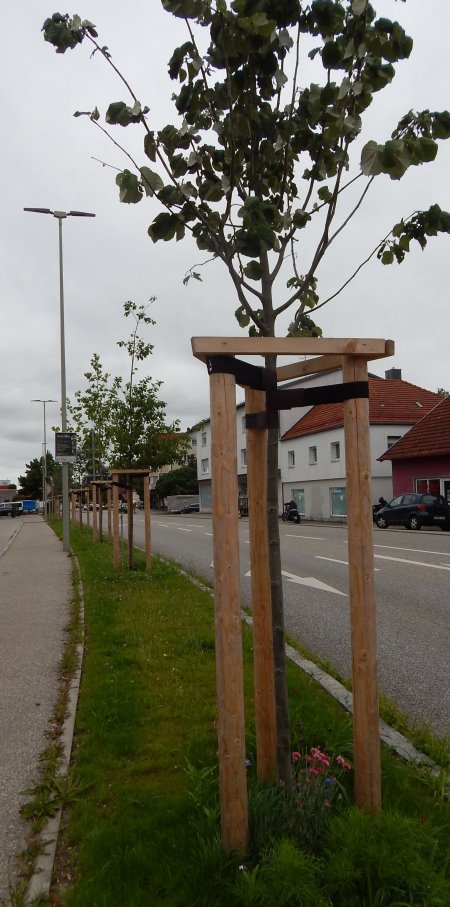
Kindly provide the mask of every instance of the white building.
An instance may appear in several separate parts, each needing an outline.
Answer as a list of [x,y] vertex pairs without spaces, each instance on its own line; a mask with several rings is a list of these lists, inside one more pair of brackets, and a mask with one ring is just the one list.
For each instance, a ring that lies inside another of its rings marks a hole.
[[[279,511],[282,512],[283,503],[292,499],[296,501],[300,513],[307,519],[322,520],[346,520],[346,482],[343,413],[343,403],[331,403],[280,411],[279,482]],[[438,395],[401,380],[401,373],[395,369],[386,373],[386,378],[369,376],[369,401],[373,499],[374,503],[382,495],[388,499],[392,498],[392,474],[390,462],[379,462],[378,458],[441,399]],[[211,511],[211,428],[208,420],[197,434],[197,471],[199,483],[200,511]],[[237,463],[239,496],[245,499],[247,492],[247,458],[244,402],[236,405]],[[292,381],[280,388],[309,388],[342,383],[342,371],[337,369]]]

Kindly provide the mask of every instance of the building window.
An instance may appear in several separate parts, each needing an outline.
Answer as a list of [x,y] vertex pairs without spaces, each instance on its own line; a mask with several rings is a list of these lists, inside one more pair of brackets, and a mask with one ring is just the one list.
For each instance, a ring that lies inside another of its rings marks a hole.
[[241,432],[244,433],[246,432],[246,419],[245,415],[243,415],[241,421]]
[[247,452],[245,448],[240,450],[242,451],[240,452],[241,456],[241,467],[246,467],[247,465]]
[[317,462],[317,448],[316,446],[312,446],[310,447],[309,448],[309,465],[315,465]]
[[393,446],[396,442],[400,440],[401,436],[394,436],[390,435],[392,436],[387,436],[387,449],[388,449]]
[[338,517],[344,517],[347,515],[346,496],[346,487],[332,487],[330,490],[330,506],[331,516]]
[[201,436],[202,446],[206,446],[207,440],[207,432],[203,430]]
[[295,466],[295,452],[295,450],[288,451],[288,467],[290,468]]
[[333,462],[340,461],[340,442],[332,442],[331,445],[331,461]]
[[209,471],[209,459],[207,458],[201,460],[201,466],[202,474],[208,473]]
[[192,437],[191,442],[192,447],[196,447],[197,445],[197,438],[193,438]]

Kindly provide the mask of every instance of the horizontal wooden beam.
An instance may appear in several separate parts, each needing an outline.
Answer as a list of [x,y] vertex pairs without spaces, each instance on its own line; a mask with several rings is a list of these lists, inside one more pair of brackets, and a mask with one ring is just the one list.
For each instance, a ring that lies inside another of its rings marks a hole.
[[[277,380],[282,381],[330,370],[334,370],[342,367],[342,362],[340,357],[335,354],[328,354],[296,362],[277,368]],[[395,349],[394,341],[385,340],[385,352],[382,357],[378,354],[363,355],[368,362],[369,361],[394,355]]]
[[298,356],[305,355],[332,354],[336,356],[349,355],[356,355],[368,358],[382,358],[393,355],[395,347],[393,341],[381,339],[288,337],[281,338],[263,337],[254,338],[246,337],[192,337],[191,342],[193,355],[202,361],[206,362],[208,358],[216,355],[247,356],[255,355],[263,356],[268,354]]

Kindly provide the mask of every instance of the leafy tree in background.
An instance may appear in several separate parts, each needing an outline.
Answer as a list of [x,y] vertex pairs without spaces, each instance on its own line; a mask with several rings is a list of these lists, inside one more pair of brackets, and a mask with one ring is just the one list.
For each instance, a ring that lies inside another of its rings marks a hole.
[[[228,271],[236,294],[238,324],[252,335],[275,336],[276,318],[290,311],[289,335],[321,335],[314,314],[342,290],[374,254],[383,264],[402,263],[414,239],[424,249],[429,236],[450,231],[450,215],[434,203],[427,211],[416,211],[389,227],[363,262],[352,265],[347,279],[327,300],[319,297],[318,272],[327,252],[359,210],[376,179],[382,174],[397,181],[411,168],[435,160],[439,140],[450,136],[450,113],[408,110],[384,143],[366,142],[359,161],[351,160],[352,145],[361,133],[363,115],[376,94],[392,83],[396,63],[411,56],[412,41],[398,22],[379,17],[368,0],[180,0],[162,0],[163,8],[186,23],[186,43],[175,49],[169,63],[169,76],[175,83],[175,122],[161,127],[149,119],[150,112],[112,61],[108,48],[99,42],[96,27],[89,21],[56,13],[43,24],[44,37],[61,53],[87,40],[121,79],[129,98],[109,104],[103,127],[97,107],[85,115],[110,138],[107,127],[141,127],[144,132],[143,150],[148,162],[138,161],[123,147],[130,166],[115,176],[121,202],[136,203],[148,195],[162,206],[148,230],[152,242],[179,240],[190,234],[209,259],[219,259]],[[271,429],[268,441],[268,510],[277,709],[278,765],[280,779],[289,780],[289,729],[285,672],[284,633],[278,517],[278,433]],[[192,269],[184,280],[201,279],[200,271]],[[275,368],[275,357],[267,357],[266,367]],[[207,50],[200,50],[207,32]]]
[[190,466],[184,466],[161,475],[158,480],[155,486],[155,491],[159,498],[162,499],[170,495],[183,494],[198,494],[198,482],[196,466],[192,465]]
[[126,350],[130,361],[129,379],[125,382],[118,376],[113,378],[103,368],[98,354],[94,354],[90,362],[91,368],[84,376],[87,381],[86,389],[75,392],[75,402],[67,404],[74,428],[78,435],[83,463],[89,464],[91,453],[91,431],[94,430],[95,455],[105,469],[158,467],[179,462],[186,446],[186,437],[178,432],[178,422],[167,425],[165,418],[165,403],[159,399],[158,393],[162,383],[146,376],[137,381],[136,374],[139,362],[143,362],[151,353],[154,347],[139,336],[140,327],[153,325],[154,321],[145,313],[147,308],[129,301],[124,304],[125,318],[132,318],[134,325],[129,338],[118,342],[119,347]]
[[[25,474],[19,477],[19,486],[18,493],[21,498],[36,500],[42,500],[42,474],[43,458],[33,458],[25,467]],[[61,467],[55,461],[50,451],[46,451],[46,471],[47,479],[52,479],[54,494],[61,494]]]

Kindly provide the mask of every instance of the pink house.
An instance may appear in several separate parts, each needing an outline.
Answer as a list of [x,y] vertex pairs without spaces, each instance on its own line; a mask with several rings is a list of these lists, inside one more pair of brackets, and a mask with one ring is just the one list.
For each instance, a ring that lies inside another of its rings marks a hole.
[[379,458],[380,461],[391,460],[392,466],[393,492],[394,496],[408,492],[443,494],[450,504],[450,395],[442,400]]

